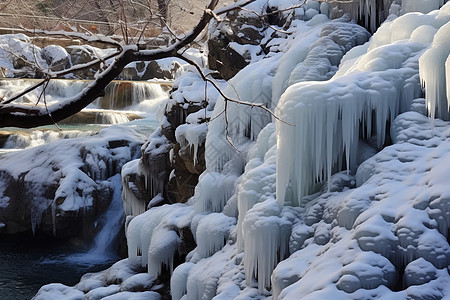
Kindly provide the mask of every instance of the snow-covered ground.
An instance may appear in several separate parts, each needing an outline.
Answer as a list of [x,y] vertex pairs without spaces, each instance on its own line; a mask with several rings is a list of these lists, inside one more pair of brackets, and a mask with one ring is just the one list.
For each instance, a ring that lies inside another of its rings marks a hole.
[[[450,85],[449,77],[450,2],[439,10],[408,14],[398,17],[391,15],[367,43],[356,47],[367,34],[365,30],[345,19],[330,21],[326,15],[311,12],[317,4],[310,0],[309,21],[292,20],[289,37],[277,41],[277,52],[258,59],[235,76],[225,90],[226,95],[248,102],[263,103],[276,112],[282,122],[255,108],[225,102],[221,96],[205,110],[213,111],[206,138],[206,171],[201,175],[194,195],[188,203],[160,206],[134,217],[127,225],[129,257],[103,272],[85,277],[74,287],[47,285],[40,290],[35,299],[79,299],[111,295],[103,299],[157,299],[157,276],[166,270],[171,273],[171,299],[450,299],[450,181],[450,123],[426,116],[447,116]],[[190,229],[197,246],[178,267],[171,271],[186,228]],[[409,0],[397,12],[423,8],[419,2]],[[385,143],[388,135],[393,143],[376,153]],[[444,1],[427,1],[432,7],[442,5]],[[376,1],[361,1],[370,8]],[[140,273],[139,266],[147,266],[147,273]],[[237,150],[227,141],[226,134],[230,137]],[[425,86],[425,99],[422,94],[421,83]],[[387,123],[392,131],[386,136]],[[199,140],[191,136],[188,142]]]

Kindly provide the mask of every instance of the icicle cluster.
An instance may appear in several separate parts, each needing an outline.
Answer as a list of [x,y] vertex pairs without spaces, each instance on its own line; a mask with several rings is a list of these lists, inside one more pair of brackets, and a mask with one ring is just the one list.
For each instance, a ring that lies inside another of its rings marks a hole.
[[234,183],[237,177],[236,175],[226,175],[215,172],[205,172],[200,176],[199,181],[195,189],[195,193],[194,197],[195,201],[195,207],[197,212],[221,212],[229,198],[233,195],[234,189]]
[[207,129],[207,123],[203,123],[201,124],[183,124],[177,127],[175,134],[177,142],[179,143],[182,148],[188,145],[191,149],[191,154],[193,151],[194,165],[198,162],[198,149],[205,141]]
[[[249,141],[255,141],[262,128],[272,120],[270,114],[261,109],[257,108],[225,101],[223,98],[219,98],[214,109],[212,120],[209,124],[208,132],[206,142],[206,150],[205,157],[208,171],[213,171],[220,172],[228,161],[236,154],[236,150],[226,139],[227,134],[231,139],[232,143],[241,151]],[[271,79],[273,75],[276,61],[270,59],[263,62],[266,68],[262,69],[260,64],[254,64],[247,67],[248,71],[237,74],[234,78],[230,80],[230,84],[224,91],[227,96],[235,100],[253,103],[260,103],[270,108],[272,89]]]
[[426,102],[428,113],[431,118],[435,118],[435,117],[446,120],[450,120],[450,68],[449,64],[450,58],[450,22],[441,27],[434,37],[434,38],[431,48],[424,53],[420,58],[420,74],[421,80],[425,88]]
[[[360,47],[368,53],[358,54],[359,49],[352,50],[344,57],[341,69],[332,80],[323,83],[317,82],[298,83],[290,87],[280,100],[277,110],[280,118],[296,126],[289,126],[282,123],[278,123],[277,198],[280,204],[299,204],[303,196],[315,192],[321,182],[325,182],[333,172],[343,169],[352,170],[356,165],[359,136],[369,138],[376,134],[377,146],[381,148],[385,139],[386,122],[391,122],[399,112],[409,108],[409,102],[421,94],[418,75],[418,59],[428,44],[425,39],[418,43],[416,30],[422,30],[421,25],[433,25],[438,28],[444,24],[449,14],[435,11],[427,15],[406,16],[384,24],[373,38],[369,47]],[[392,34],[384,36],[388,29]]]
[[275,124],[270,122],[260,133],[256,143],[253,148],[249,151],[247,164],[241,181],[237,188],[238,208],[239,215],[238,220],[238,229],[237,242],[239,251],[244,251],[243,222],[248,211],[256,204],[264,201],[271,197],[275,197],[275,191],[276,173],[275,169],[276,159],[276,141]]
[[130,259],[140,259],[142,266],[148,266],[148,273],[156,277],[160,275],[163,269],[167,268],[171,273],[173,269],[173,262],[179,247],[181,240],[178,232],[183,228],[189,226],[193,216],[193,207],[182,204],[174,204],[153,208],[140,215],[133,218],[128,225],[126,233],[128,245],[128,255]]
[[245,274],[247,285],[251,285],[253,279],[256,278],[258,282],[258,289],[262,294],[265,288],[271,288],[270,277],[279,260],[284,259],[288,254],[288,243],[292,224],[280,217],[281,210],[275,199],[270,199],[256,205],[248,211],[243,222],[243,236],[245,241],[244,248],[244,262]]
[[373,33],[376,29],[378,24],[380,24],[387,18],[389,11],[390,6],[394,0],[360,0],[360,6],[359,4],[360,14],[360,20],[364,17],[365,27],[370,29]]

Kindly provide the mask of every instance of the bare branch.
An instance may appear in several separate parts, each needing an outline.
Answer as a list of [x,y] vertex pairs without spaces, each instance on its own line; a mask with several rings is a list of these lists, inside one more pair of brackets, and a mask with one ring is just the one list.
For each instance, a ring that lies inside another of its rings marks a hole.
[[[205,76],[197,65],[177,52],[194,42],[207,26],[209,22],[214,16],[213,11],[217,5],[219,0],[211,0],[200,19],[191,32],[187,33],[183,38],[179,38],[175,43],[167,47],[150,50],[142,50],[136,45],[123,46],[113,39],[99,35],[85,35],[75,32],[70,33],[62,31],[47,31],[43,30],[34,32],[47,35],[59,35],[74,38],[79,38],[89,42],[101,42],[112,45],[118,50],[104,57],[100,57],[88,63],[58,72],[47,71],[47,78],[41,82],[10,99],[2,102],[0,108],[0,127],[13,126],[27,128],[53,124],[78,112],[101,95],[108,84],[119,75],[126,65],[135,61],[148,61],[171,57],[179,57],[196,67],[204,80],[212,84],[227,101],[249,106],[262,108],[279,120],[263,103],[253,103],[232,99],[225,96],[216,83]],[[99,71],[97,78],[77,95],[62,102],[48,106],[44,98],[45,109],[38,106],[32,107],[16,103],[12,106],[12,102],[32,90],[47,83],[52,78],[60,77],[81,69],[87,68],[114,58],[104,71]],[[240,8],[256,0],[247,0],[239,2],[224,9],[218,10],[215,14],[219,15]],[[125,42],[129,40],[126,21],[123,26]]]

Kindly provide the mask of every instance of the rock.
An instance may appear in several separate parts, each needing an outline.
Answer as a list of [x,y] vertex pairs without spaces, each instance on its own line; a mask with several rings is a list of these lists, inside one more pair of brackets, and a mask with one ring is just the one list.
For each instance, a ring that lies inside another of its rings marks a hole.
[[55,71],[60,71],[66,69],[70,67],[70,58],[68,53],[63,47],[55,45],[50,45],[42,49],[41,53],[43,58],[49,66],[50,70]]
[[24,232],[32,232],[37,236],[47,236],[53,238],[69,238],[76,237],[89,242],[96,234],[96,222],[99,216],[106,211],[113,196],[114,187],[109,179],[120,172],[124,163],[138,156],[141,144],[138,135],[128,128],[109,128],[92,137],[84,137],[82,141],[78,139],[61,140],[32,148],[8,154],[1,158],[0,169],[0,220],[4,225],[3,232],[7,234],[16,234]]
[[204,107],[199,103],[197,102],[195,103],[186,101],[185,103],[177,103],[173,105],[169,106],[171,107],[165,111],[165,115],[169,124],[175,129],[179,126],[186,123],[186,117],[190,114],[198,111]]
[[131,64],[125,67],[122,72],[119,76],[119,79],[128,80],[140,80],[163,79],[175,79],[177,72],[181,66],[177,61],[173,61],[169,64],[165,64],[154,60],[147,62],[142,62],[142,61]]
[[195,188],[198,182],[198,175],[194,174],[184,171],[175,171],[173,176],[169,180],[168,192],[168,196],[176,202],[183,203],[187,201],[194,194]]
[[250,54],[247,52],[240,52],[236,51],[236,46],[233,47],[233,43],[240,45],[259,45],[264,36],[262,32],[266,27],[262,20],[256,17],[249,15],[242,15],[233,11],[226,15],[225,20],[210,27],[214,28],[209,32],[208,47],[209,54],[208,59],[208,63],[210,68],[218,71],[223,78],[227,80],[234,76],[240,70],[246,66],[250,61]]
[[[127,164],[122,171],[123,193],[123,198],[126,215],[137,215],[143,213],[149,207],[160,205],[167,203],[171,203],[167,194],[167,188],[171,166],[169,157],[169,153],[173,146],[162,134],[160,126],[149,138],[148,142],[142,146],[140,159]],[[156,201],[152,202],[153,198]]]
[[[95,52],[95,48],[86,45],[84,46],[70,46],[66,49],[70,56],[70,63],[72,66],[89,63],[97,58],[97,56]],[[94,79],[94,74],[98,69],[98,65],[94,66],[77,71],[73,72],[73,76],[84,79]]]

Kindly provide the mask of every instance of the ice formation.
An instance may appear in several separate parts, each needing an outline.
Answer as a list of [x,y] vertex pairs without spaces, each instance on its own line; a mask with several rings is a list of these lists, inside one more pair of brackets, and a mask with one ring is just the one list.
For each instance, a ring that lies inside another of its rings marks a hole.
[[236,220],[235,218],[227,216],[221,213],[211,213],[200,220],[197,227],[196,236],[196,241],[198,246],[197,253],[202,257],[207,257],[213,254],[222,249],[226,242],[229,238],[230,233],[234,227]]
[[[253,108],[224,101],[221,97],[207,106],[208,114],[214,108],[206,139],[206,171],[201,175],[193,197],[187,203],[155,207],[133,218],[127,228],[130,261],[136,260],[147,269],[152,278],[160,274],[164,268],[170,269],[183,241],[182,228],[189,228],[197,245],[173,272],[171,280],[172,299],[375,299],[447,298],[450,294],[448,231],[450,227],[450,204],[448,195],[449,123],[436,119],[433,124],[424,114],[426,109],[420,80],[425,81],[425,94],[447,94],[449,66],[448,52],[437,60],[438,47],[448,42],[449,2],[438,11],[391,16],[376,32],[370,41],[360,46],[369,38],[365,30],[344,20],[331,21],[322,13],[322,4],[307,0],[307,21],[292,19],[290,36],[271,40],[274,51],[246,67],[235,76],[225,90],[226,96],[248,102],[261,103],[272,109],[283,122]],[[374,26],[384,18],[392,1],[368,1],[361,1],[363,15],[371,14],[367,20]],[[186,93],[196,99],[205,87],[195,82],[192,74],[180,79],[193,81]],[[438,76],[445,81],[444,89],[433,88],[431,76]],[[199,143],[200,135],[195,134],[185,142],[194,146]],[[404,1],[405,9],[422,6],[418,1]],[[431,62],[440,66],[439,75],[433,75]],[[187,126],[176,135],[181,140],[187,136]],[[388,135],[394,144],[386,147]],[[383,150],[367,159],[372,154],[384,146]],[[274,6],[283,2],[272,0]],[[233,144],[225,139],[228,134]]]
[[[296,126],[278,125],[278,138],[279,152],[277,166],[277,198],[280,203],[299,204],[303,196],[317,191],[317,184],[326,181],[335,170],[339,170],[344,163],[347,170],[355,170],[359,134],[369,139],[372,135],[376,136],[378,148],[385,143],[386,122],[391,122],[399,112],[408,109],[411,100],[421,96],[418,74],[419,65],[418,60],[428,45],[408,40],[414,36],[415,27],[420,29],[423,24],[438,28],[447,22],[449,17],[444,8],[440,11],[435,11],[427,15],[406,15],[393,21],[384,23],[372,39],[366,53],[356,58],[344,60],[342,71],[338,72],[331,80],[322,83],[311,82],[299,83],[290,87],[282,97],[277,108],[280,118]],[[388,29],[392,34],[384,35]],[[297,149],[297,154],[291,149]],[[363,124],[360,132],[360,123]],[[351,67],[346,68],[351,63]]]
[[259,291],[263,292],[265,288],[270,288],[270,276],[277,263],[287,257],[288,253],[288,242],[292,224],[288,220],[284,220],[279,217],[281,210],[274,198],[257,204],[248,211],[243,222],[244,256],[244,264],[247,284],[250,285],[254,277],[257,278]]
[[448,97],[448,90],[450,90],[448,75],[446,71],[446,63],[450,56],[450,39],[448,38],[450,35],[450,23],[446,23],[446,25],[442,26],[435,35],[433,41],[431,48],[426,51],[420,58],[420,76],[426,91],[426,100],[428,112],[431,118],[435,118],[435,117],[446,120],[450,119],[450,97]]
[[191,206],[179,204],[179,205],[174,204],[154,208],[133,218],[128,224],[127,229],[128,255],[130,259],[140,259],[142,266],[148,266],[149,274],[155,277],[159,275],[164,268],[171,272],[173,269],[173,260],[177,251],[178,247],[181,243],[182,229],[190,225],[194,210]]
[[[404,298],[427,295],[448,295],[448,282],[450,278],[444,271],[449,265],[450,249],[445,238],[448,234],[449,204],[445,184],[444,163],[447,159],[448,135],[448,124],[436,119],[433,129],[428,118],[415,112],[401,114],[394,122],[395,144],[386,148],[362,164],[356,174],[357,188],[341,193],[324,194],[308,205],[302,222],[294,226],[291,239],[294,252],[289,258],[278,265],[272,276],[274,295],[280,299],[289,299],[293,297],[312,298],[342,297],[348,299],[360,299],[363,295],[368,288],[376,299],[392,293],[386,287],[394,288],[391,283],[404,281],[396,297]],[[327,240],[321,241],[318,237],[322,221],[329,225],[326,230]],[[423,265],[430,276],[422,279],[415,265]],[[406,279],[398,278],[398,270],[405,270]],[[407,283],[413,276],[416,283],[411,285]]]

